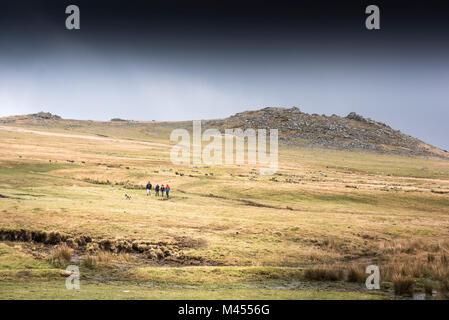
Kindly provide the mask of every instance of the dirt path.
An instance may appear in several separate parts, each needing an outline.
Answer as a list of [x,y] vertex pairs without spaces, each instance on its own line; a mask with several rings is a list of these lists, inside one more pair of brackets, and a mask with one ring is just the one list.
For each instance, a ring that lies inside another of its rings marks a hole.
[[83,139],[109,142],[122,143],[127,143],[127,144],[131,143],[144,145],[155,146],[169,147],[171,145],[160,143],[156,143],[141,141],[122,139],[105,137],[97,136],[86,135],[74,134],[70,134],[54,132],[42,131],[32,130],[16,127],[0,126],[0,130],[12,132],[34,134],[48,136],[62,137],[71,138]]

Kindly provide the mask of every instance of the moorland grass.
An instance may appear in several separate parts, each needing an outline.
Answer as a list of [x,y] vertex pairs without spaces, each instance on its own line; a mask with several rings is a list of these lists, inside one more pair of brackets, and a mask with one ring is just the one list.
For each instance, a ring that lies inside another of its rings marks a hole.
[[[167,285],[216,285],[224,281],[231,283],[285,284],[305,281],[316,287],[322,282],[336,279],[350,290],[361,282],[365,263],[360,263],[361,258],[377,259],[384,281],[392,281],[394,274],[411,277],[418,285],[427,279],[434,281],[435,288],[444,288],[446,247],[442,242],[449,239],[449,194],[449,161],[441,159],[322,150],[281,148],[279,173],[272,177],[259,175],[256,165],[199,166],[187,165],[172,165],[169,159],[170,142],[165,137],[171,130],[170,124],[155,124],[153,128],[115,124],[111,126],[93,122],[68,131],[62,127],[49,128],[46,132],[62,134],[54,136],[0,130],[0,196],[0,228],[57,231],[73,235],[84,235],[109,239],[129,239],[179,245],[184,261],[195,261],[201,266],[160,268],[154,261],[112,256],[108,253],[92,253],[90,258],[82,251],[79,265],[100,280],[100,284],[88,284],[89,294],[80,293],[79,297],[95,297],[126,298],[121,285],[109,287],[100,279],[121,260],[123,265],[134,264],[138,267],[119,273],[118,281],[141,281]],[[62,270],[68,259],[56,267],[44,258],[33,258],[22,251],[12,252],[0,242],[0,286],[7,286],[13,291],[9,297],[28,297],[19,280],[27,277],[52,280]],[[239,297],[333,298],[339,293],[294,290],[236,289],[222,288],[213,296],[228,297],[234,292]],[[168,183],[172,186],[171,199],[147,197],[144,190],[124,188],[128,186],[143,186],[149,179],[154,184]],[[164,294],[159,290],[148,289],[142,297],[182,297],[185,292],[193,297],[206,297],[206,292],[172,288]],[[36,293],[36,297],[76,297],[75,293],[51,291],[49,281],[45,290]],[[322,268],[334,264],[341,266],[334,276]],[[114,138],[127,140],[103,140],[99,134]],[[84,139],[81,135],[93,135],[96,139]],[[124,193],[132,195],[132,200],[125,200]],[[17,277],[17,284],[6,281]],[[349,297],[350,293],[341,293],[340,297]],[[22,250],[27,244],[16,243]],[[35,269],[50,270],[39,274]],[[23,273],[30,266],[30,274]],[[141,297],[138,293],[127,297]]]

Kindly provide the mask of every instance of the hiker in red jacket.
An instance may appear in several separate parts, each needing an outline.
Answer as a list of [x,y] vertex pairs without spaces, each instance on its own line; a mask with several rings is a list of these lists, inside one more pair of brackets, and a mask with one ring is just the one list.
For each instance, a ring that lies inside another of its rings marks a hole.
[[167,198],[169,198],[170,186],[167,184],[165,187],[166,194]]

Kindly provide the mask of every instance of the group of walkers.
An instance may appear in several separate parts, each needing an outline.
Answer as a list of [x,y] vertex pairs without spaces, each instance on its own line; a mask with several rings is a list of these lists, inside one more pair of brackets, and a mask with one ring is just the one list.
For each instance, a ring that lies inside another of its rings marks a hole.
[[[167,198],[169,198],[170,187],[168,184],[159,186],[159,184],[155,184],[157,185],[154,188],[155,192],[155,196],[159,196],[159,192],[161,192],[161,196],[164,197],[164,193],[165,193]],[[151,195],[152,185],[150,181],[149,180],[146,186],[147,194],[147,196]]]

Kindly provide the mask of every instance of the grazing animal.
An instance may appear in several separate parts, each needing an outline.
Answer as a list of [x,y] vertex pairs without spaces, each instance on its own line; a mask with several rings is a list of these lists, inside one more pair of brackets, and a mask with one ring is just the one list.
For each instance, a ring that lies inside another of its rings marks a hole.
[[127,194],[125,194],[125,198],[128,200],[131,200],[131,196]]

